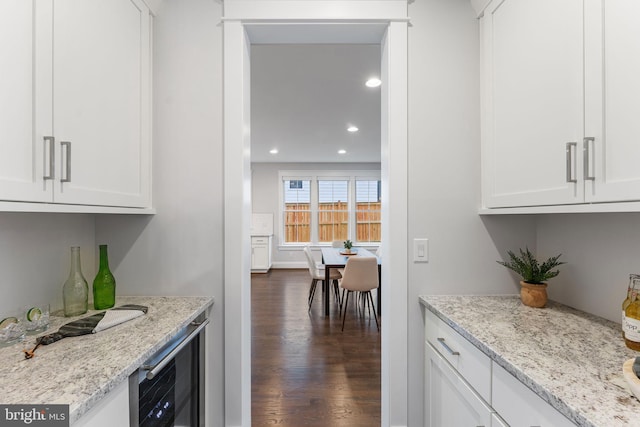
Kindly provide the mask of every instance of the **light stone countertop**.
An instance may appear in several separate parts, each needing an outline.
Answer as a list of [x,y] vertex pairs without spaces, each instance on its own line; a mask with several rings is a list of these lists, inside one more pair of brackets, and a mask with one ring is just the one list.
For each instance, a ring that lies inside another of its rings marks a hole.
[[419,302],[423,305],[532,390],[579,426],[599,427],[630,426],[640,426],[640,402],[624,388],[626,383],[622,375],[622,365],[626,360],[640,355],[626,347],[622,338],[620,324],[550,301],[546,308],[540,309],[523,306],[518,296],[421,296]]
[[91,310],[83,315],[69,318],[52,316],[50,328],[45,332],[33,336],[27,335],[25,342],[0,349],[0,404],[69,404],[70,419],[71,425],[90,409],[111,390],[124,381],[146,360],[213,304],[213,297],[117,297],[116,306],[129,303],[148,306],[147,314],[95,334],[66,338],[46,346],[41,346],[36,350],[34,359],[26,360],[22,352],[23,348],[33,348],[36,337],[57,331],[60,326],[73,320],[99,312]]

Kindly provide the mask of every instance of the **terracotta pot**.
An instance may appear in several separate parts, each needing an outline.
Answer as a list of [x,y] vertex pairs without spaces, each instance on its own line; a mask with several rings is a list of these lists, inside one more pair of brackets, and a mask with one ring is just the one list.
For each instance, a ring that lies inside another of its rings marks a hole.
[[541,308],[545,306],[548,298],[546,289],[547,285],[546,283],[540,284],[532,284],[521,281],[521,299],[523,304],[528,306],[537,308]]

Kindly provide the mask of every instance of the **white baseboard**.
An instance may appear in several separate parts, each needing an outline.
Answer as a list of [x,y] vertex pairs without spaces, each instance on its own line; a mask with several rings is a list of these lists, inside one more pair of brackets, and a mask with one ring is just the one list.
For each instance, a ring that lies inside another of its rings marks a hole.
[[274,269],[307,269],[308,267],[306,262],[301,262],[292,261],[288,262],[273,262],[272,267]]

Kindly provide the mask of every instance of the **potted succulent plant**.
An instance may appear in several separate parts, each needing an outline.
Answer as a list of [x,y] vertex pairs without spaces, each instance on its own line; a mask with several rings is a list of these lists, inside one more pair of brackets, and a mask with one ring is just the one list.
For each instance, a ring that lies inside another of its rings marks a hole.
[[351,251],[353,244],[351,240],[347,240],[343,242],[345,250],[344,248],[344,251],[346,253],[351,253]]
[[511,251],[507,251],[510,258],[509,262],[501,261],[496,261],[500,264],[512,270],[521,276],[521,299],[524,304],[528,306],[541,308],[545,306],[547,301],[546,282],[547,280],[557,276],[560,272],[556,268],[564,263],[559,261],[561,254],[551,257],[541,264],[527,248],[525,250],[519,249],[520,256]]

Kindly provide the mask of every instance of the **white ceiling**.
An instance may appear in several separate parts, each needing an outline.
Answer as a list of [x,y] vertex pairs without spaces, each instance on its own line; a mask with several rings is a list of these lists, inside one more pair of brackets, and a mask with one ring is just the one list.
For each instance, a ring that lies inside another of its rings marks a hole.
[[[380,162],[380,88],[367,88],[364,83],[370,76],[380,77],[380,44],[253,44],[251,48],[251,162]],[[351,133],[346,130],[349,125],[356,125],[360,131]],[[275,156],[268,152],[275,147],[280,151]],[[339,149],[345,149],[348,153],[341,155],[337,153]]]

